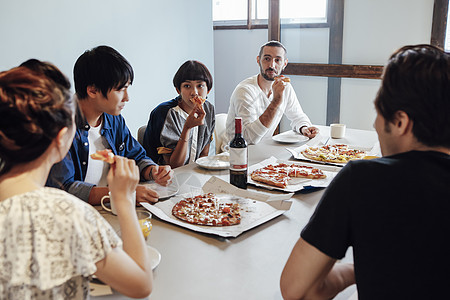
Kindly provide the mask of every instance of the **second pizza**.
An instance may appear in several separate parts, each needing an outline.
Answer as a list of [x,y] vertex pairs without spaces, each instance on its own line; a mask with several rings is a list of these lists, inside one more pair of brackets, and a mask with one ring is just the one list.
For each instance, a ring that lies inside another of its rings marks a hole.
[[251,173],[251,179],[255,181],[261,182],[266,184],[282,188],[286,188],[291,178],[325,179],[326,176],[321,169],[316,168],[309,166],[297,164],[278,163],[273,165],[272,164],[256,170]]

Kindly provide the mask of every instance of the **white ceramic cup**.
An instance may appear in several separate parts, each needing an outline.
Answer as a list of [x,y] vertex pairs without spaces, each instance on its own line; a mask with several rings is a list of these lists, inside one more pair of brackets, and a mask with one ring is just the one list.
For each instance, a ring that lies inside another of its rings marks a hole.
[[[101,199],[101,204],[103,208],[104,209],[108,211],[114,213],[112,214],[117,215],[117,211],[114,204],[114,200],[111,196],[110,192],[109,191],[108,195],[103,196]],[[136,193],[135,191],[132,195],[133,205],[134,207],[136,204]],[[108,207],[104,204],[104,200],[109,198],[110,200],[110,208]]]
[[330,124],[330,134],[331,138],[335,138],[337,139],[344,138],[345,136],[346,125],[344,124]]

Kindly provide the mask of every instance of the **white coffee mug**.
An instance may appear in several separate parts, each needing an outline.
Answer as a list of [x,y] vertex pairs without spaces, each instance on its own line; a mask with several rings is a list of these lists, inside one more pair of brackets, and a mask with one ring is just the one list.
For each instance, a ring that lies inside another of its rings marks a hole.
[[[103,196],[101,199],[101,204],[103,208],[104,209],[108,211],[114,213],[112,214],[117,215],[117,211],[114,204],[114,200],[111,196],[111,194],[109,191],[108,195]],[[137,205],[136,204],[136,193],[135,191],[132,195],[133,206]],[[110,208],[108,207],[104,204],[104,200],[109,198],[110,200]]]
[[344,124],[330,124],[330,134],[331,138],[335,138],[337,139],[344,138],[345,136],[346,125]]

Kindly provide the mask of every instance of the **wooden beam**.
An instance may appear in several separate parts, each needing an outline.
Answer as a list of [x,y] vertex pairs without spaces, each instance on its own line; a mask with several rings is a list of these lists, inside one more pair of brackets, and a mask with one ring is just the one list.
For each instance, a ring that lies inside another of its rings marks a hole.
[[[269,0],[269,9],[268,30],[268,41],[272,41],[273,40],[277,41],[281,41],[281,28],[279,1],[281,0]],[[275,135],[280,133],[280,123],[279,123],[276,128],[273,134]]]
[[344,0],[328,0],[328,13],[327,20],[330,25],[329,44],[329,58],[328,63],[333,64],[342,64],[343,34],[344,5]]
[[[344,0],[328,0],[328,9],[327,20],[330,25],[329,44],[329,53],[328,64],[342,64],[343,38],[343,31],[344,9]],[[327,111],[326,124],[328,125],[332,123],[339,123],[340,121],[341,88],[341,77],[328,77],[327,106]]]
[[447,0],[434,0],[433,21],[432,20],[431,44],[445,50],[445,38],[447,26],[448,7],[449,1]]
[[[249,29],[248,26],[249,25],[216,25],[218,26],[213,26],[213,30],[238,30]],[[267,24],[253,24],[252,22],[250,30],[251,29],[266,29],[268,28]]]
[[248,30],[252,29],[252,1],[250,0],[248,1],[247,14],[247,28]]
[[280,19],[280,15],[279,0],[269,0],[269,10],[268,31],[268,40],[270,41],[272,40],[281,41],[281,32]]
[[[266,24],[254,24],[252,21],[249,29],[249,22],[247,22],[247,25],[214,25],[213,28],[215,30],[234,30],[241,29],[239,30],[250,29],[268,29],[268,25]],[[327,23],[302,23],[298,24],[281,24],[281,28],[329,28],[329,24]]]
[[289,63],[282,74],[291,75],[314,76],[326,77],[347,78],[379,79],[380,79],[383,71],[383,66],[375,65],[353,65],[331,64],[321,64],[299,63]]

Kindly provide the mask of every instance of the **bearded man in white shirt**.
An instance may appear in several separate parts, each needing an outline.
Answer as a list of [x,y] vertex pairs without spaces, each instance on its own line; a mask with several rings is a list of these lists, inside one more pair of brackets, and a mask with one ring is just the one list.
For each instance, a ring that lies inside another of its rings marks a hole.
[[226,132],[228,141],[234,137],[234,121],[235,117],[242,117],[243,135],[246,141],[250,144],[257,144],[262,138],[272,136],[284,113],[291,122],[291,126],[293,130],[306,136],[312,138],[319,132],[318,128],[312,126],[309,118],[303,111],[293,88],[289,82],[284,81],[285,77],[280,75],[288,63],[286,48],[279,41],[271,41],[264,44],[260,49],[259,55],[257,57],[257,62],[260,67],[260,73],[244,80],[237,85],[231,97],[226,126],[227,130]]

